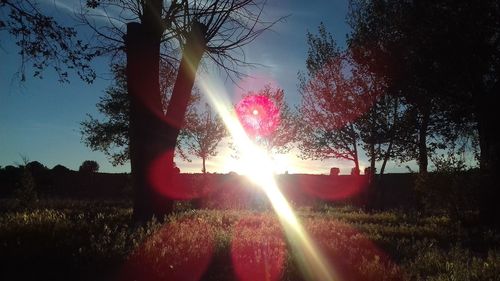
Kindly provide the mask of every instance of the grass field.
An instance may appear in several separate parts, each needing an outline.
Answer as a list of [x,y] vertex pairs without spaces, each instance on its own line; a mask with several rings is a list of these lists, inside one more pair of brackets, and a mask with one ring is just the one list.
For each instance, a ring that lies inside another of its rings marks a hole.
[[[8,209],[6,201],[0,216],[0,280],[233,280],[304,280],[299,261],[302,255],[292,250],[274,213],[266,211],[224,210],[181,210],[161,223],[152,220],[145,228],[130,225],[132,211],[129,202],[46,201],[29,210]],[[444,215],[426,216],[416,213],[407,213],[396,211],[367,213],[351,207],[324,206],[313,209],[297,209],[296,213],[328,263],[342,280],[500,280],[500,234],[486,229],[466,228]]]

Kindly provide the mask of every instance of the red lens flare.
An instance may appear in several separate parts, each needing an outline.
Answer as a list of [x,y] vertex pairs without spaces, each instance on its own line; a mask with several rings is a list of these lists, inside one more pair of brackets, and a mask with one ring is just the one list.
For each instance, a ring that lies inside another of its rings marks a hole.
[[129,258],[119,276],[118,280],[122,281],[143,280],[153,281],[168,280],[184,280],[197,281],[201,279],[209,264],[213,256],[215,231],[214,227],[205,222],[195,219],[188,219],[179,221],[175,221],[165,225],[158,231],[149,237]]
[[237,104],[236,111],[238,118],[243,127],[250,136],[266,136],[274,132],[279,125],[280,121],[280,113],[278,108],[270,98],[260,95],[252,95],[244,98]]
[[231,255],[235,273],[240,281],[267,280],[272,281],[278,280],[281,276],[285,265],[286,254],[286,246],[280,224],[276,219],[270,219],[263,215],[259,216],[248,217],[241,220],[237,223],[233,232],[233,237],[231,247]]

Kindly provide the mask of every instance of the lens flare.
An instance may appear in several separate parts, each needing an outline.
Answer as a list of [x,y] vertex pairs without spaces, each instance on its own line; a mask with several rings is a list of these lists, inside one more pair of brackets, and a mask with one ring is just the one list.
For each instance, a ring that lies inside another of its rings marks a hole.
[[279,219],[294,253],[297,253],[297,260],[304,275],[307,280],[338,280],[334,272],[327,264],[319,251],[301,225],[287,201],[279,189],[273,174],[273,163],[268,154],[254,143],[250,139],[234,111],[230,102],[222,94],[224,91],[217,89],[210,79],[203,79],[199,79],[200,87],[206,94],[212,105],[219,114],[224,122],[233,139],[233,141],[241,153],[240,158],[242,163],[246,164],[247,177],[264,191],[271,203]]
[[274,132],[279,125],[280,121],[280,113],[278,108],[270,98],[260,95],[251,95],[244,98],[236,105],[236,113],[240,122],[247,133],[251,136],[266,136]]

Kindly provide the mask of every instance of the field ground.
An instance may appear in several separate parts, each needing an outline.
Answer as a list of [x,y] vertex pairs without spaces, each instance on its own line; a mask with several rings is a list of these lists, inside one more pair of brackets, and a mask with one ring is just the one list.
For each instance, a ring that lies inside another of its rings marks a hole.
[[[37,207],[22,211],[8,207],[9,201],[1,201],[0,227],[0,280],[246,280],[304,280],[299,262],[301,255],[290,246],[295,242],[286,240],[276,217],[272,211],[224,210],[180,210],[162,223],[153,221],[144,227],[131,226],[131,207],[129,202],[53,201],[38,202]],[[500,273],[500,233],[472,227],[465,227],[444,215],[426,216],[414,212],[391,211],[367,213],[353,207],[324,205],[316,208],[303,208],[296,211],[305,228],[323,254],[323,258],[343,280],[498,280]]]

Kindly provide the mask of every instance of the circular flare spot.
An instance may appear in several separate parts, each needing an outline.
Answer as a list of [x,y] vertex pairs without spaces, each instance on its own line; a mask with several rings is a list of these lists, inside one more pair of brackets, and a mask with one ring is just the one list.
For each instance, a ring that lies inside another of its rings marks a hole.
[[266,96],[260,95],[251,95],[242,99],[236,106],[236,112],[239,120],[243,127],[250,136],[266,136],[274,132],[279,125],[280,121],[280,113],[278,108],[272,100]]

